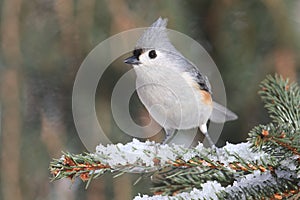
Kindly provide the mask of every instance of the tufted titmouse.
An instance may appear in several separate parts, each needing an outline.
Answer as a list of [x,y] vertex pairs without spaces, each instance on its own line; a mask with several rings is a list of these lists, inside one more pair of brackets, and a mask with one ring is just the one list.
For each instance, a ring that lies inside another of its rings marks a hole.
[[154,120],[164,128],[166,135],[164,143],[171,139],[176,130],[183,130],[198,127],[208,140],[212,148],[214,145],[208,134],[207,127],[208,120],[219,123],[237,119],[237,116],[223,106],[213,101],[211,87],[207,77],[199,72],[197,67],[176,50],[169,40],[166,29],[167,19],[158,18],[143,34],[138,41],[133,52],[132,56],[124,60],[124,62],[133,66],[137,76],[137,93],[140,99]]

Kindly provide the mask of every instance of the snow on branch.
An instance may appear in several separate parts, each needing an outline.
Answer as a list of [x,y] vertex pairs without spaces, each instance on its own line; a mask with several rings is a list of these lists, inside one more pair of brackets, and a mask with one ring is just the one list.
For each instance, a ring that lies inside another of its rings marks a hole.
[[[152,173],[152,182],[159,186],[153,188],[154,194],[163,194],[150,197],[146,195],[142,197],[138,196],[134,199],[196,199],[203,199],[208,198],[216,199],[230,195],[242,193],[243,189],[254,187],[253,191],[255,195],[260,195],[261,192],[267,192],[268,188],[271,188],[274,194],[278,193],[289,188],[290,193],[298,191],[299,181],[294,181],[300,178],[300,175],[295,173],[295,160],[299,159],[296,155],[293,159],[288,158],[277,168],[277,163],[270,159],[270,155],[260,151],[253,152],[251,148],[251,143],[228,144],[219,150],[218,156],[209,149],[204,148],[200,142],[195,148],[190,149],[177,145],[162,145],[151,142],[141,142],[135,139],[131,142],[126,144],[106,145],[108,146],[99,145],[94,154],[78,155],[66,154],[51,164],[51,170],[54,175],[54,180],[67,177],[72,179],[78,177],[85,181],[89,181],[107,172],[134,173]],[[275,181],[276,177],[281,183],[285,181],[285,185],[279,184]],[[260,187],[260,183],[269,187]],[[273,188],[278,186],[277,191]],[[168,195],[174,195],[172,198]],[[169,183],[164,185],[161,183]]]
[[213,167],[221,166],[219,159],[222,160],[222,168],[234,169],[244,167],[242,163],[236,164],[238,161],[247,159],[249,167],[254,166],[267,166],[268,160],[268,155],[262,152],[252,152],[250,143],[242,143],[235,145],[229,143],[221,149],[218,150],[218,156],[209,149],[205,148],[201,142],[195,148],[185,148],[180,145],[164,145],[149,141],[141,142],[134,138],[132,142],[125,144],[110,144],[106,146],[101,145],[101,144],[96,147],[96,152],[91,154],[81,154],[77,155],[66,153],[59,159],[54,160],[51,164],[51,171],[54,175],[54,180],[67,177],[70,178],[74,178],[78,176],[83,180],[85,180],[92,174],[91,171],[96,171],[96,173],[103,173],[109,171],[124,171],[132,173],[143,173],[154,172],[164,167],[172,166],[179,167],[190,167],[202,165],[204,166]]
[[[219,182],[215,181],[209,181],[201,185],[202,189],[198,189],[194,188],[188,192],[183,192],[170,197],[161,195],[150,196],[146,195],[140,196],[140,195],[135,197],[134,200],[176,200],[205,199],[260,199],[265,196],[266,193],[274,199],[279,199],[291,197],[299,192],[299,185],[295,185],[291,182],[285,179],[280,180],[285,183],[277,185],[277,181],[275,177],[269,171],[265,172],[261,172],[260,170],[256,170],[251,174],[246,175],[241,179],[233,182],[231,186],[223,187]],[[253,195],[247,195],[249,194],[243,190],[252,190]],[[281,191],[287,191],[283,193]],[[261,186],[264,185],[264,187]],[[289,188],[289,190],[286,189]]]

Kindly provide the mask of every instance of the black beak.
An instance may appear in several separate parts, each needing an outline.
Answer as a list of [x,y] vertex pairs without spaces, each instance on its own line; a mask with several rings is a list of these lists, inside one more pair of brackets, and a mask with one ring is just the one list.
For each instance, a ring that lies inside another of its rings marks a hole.
[[124,60],[124,63],[128,64],[137,65],[142,63],[137,59],[135,55],[134,55],[130,57],[129,57]]

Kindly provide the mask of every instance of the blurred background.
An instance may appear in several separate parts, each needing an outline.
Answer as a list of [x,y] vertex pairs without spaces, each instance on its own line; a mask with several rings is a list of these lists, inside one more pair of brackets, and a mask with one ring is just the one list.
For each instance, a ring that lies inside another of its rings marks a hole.
[[[254,125],[267,123],[269,120],[257,93],[259,83],[268,74],[278,73],[295,81],[299,81],[300,61],[300,1],[262,0],[243,1],[239,0],[188,0],[184,1],[176,0],[156,1],[110,0],[0,0],[0,112],[1,116],[0,145],[0,199],[6,200],[35,199],[47,199],[127,200],[140,193],[149,193],[150,182],[147,178],[135,186],[131,185],[139,177],[135,175],[126,175],[113,179],[109,173],[91,183],[88,189],[84,190],[85,184],[78,180],[73,181],[65,180],[50,182],[49,163],[52,158],[59,158],[62,150],[77,153],[86,151],[77,135],[72,116],[71,102],[72,88],[78,68],[89,52],[100,42],[117,33],[133,28],[148,26],[160,16],[169,18],[168,28],[179,31],[191,37],[203,45],[215,62],[223,78],[227,93],[228,107],[239,115],[238,121],[226,123],[218,145],[222,146],[227,141],[234,143],[245,141],[249,131]],[[113,63],[100,80],[101,91],[97,91],[96,109],[101,109],[101,113],[97,113],[100,121],[112,141],[123,142],[131,140],[116,127],[110,111],[110,103],[111,91],[115,83],[130,67],[123,64],[121,59]],[[133,112],[145,115],[142,106],[133,102]]]

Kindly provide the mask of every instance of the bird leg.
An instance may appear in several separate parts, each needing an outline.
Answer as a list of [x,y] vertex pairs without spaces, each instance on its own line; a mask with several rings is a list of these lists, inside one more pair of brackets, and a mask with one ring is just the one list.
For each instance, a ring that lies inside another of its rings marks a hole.
[[169,129],[165,128],[164,131],[165,129],[165,138],[162,143],[162,144],[166,144],[174,137],[175,129]]
[[211,148],[215,150],[216,149],[217,149],[215,145],[210,137],[208,133],[207,126],[206,124],[202,124],[200,127],[201,132],[204,134],[208,141]]
[[216,153],[217,158],[220,159],[220,153],[218,149],[213,142],[208,133],[207,126],[208,125],[204,124],[200,126],[200,129],[203,134],[204,134],[208,141],[213,152],[214,150]]

